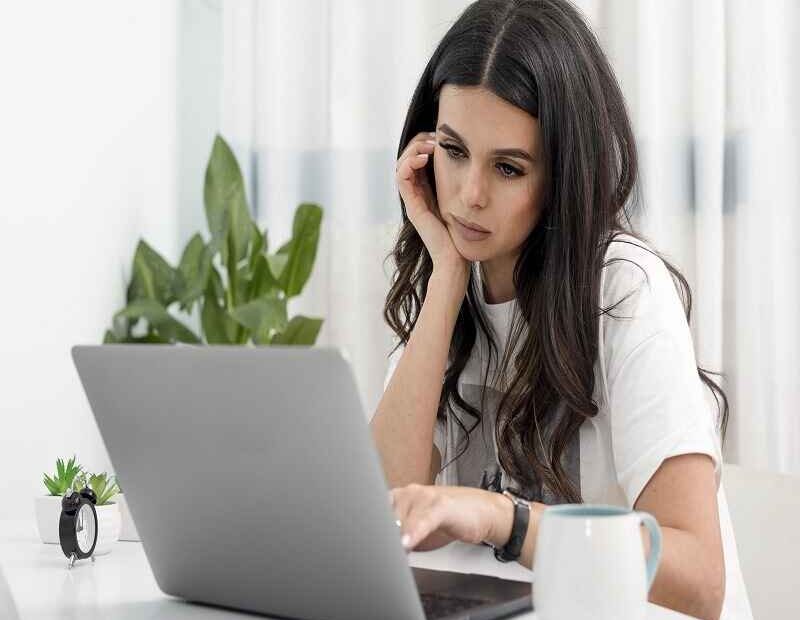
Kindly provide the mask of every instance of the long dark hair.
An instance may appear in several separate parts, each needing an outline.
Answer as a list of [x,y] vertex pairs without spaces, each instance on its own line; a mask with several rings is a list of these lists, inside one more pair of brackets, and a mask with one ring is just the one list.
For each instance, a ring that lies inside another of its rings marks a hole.
[[[631,216],[641,203],[636,146],[623,95],[598,41],[578,10],[566,0],[479,0],[468,6],[438,44],[419,81],[408,110],[398,150],[398,158],[415,134],[436,127],[439,95],[442,85],[481,86],[539,119],[544,155],[544,187],[541,218],[523,245],[513,273],[519,315],[529,329],[524,334],[520,321],[512,329],[512,337],[522,338],[497,413],[495,430],[500,464],[518,483],[544,485],[569,502],[582,502],[581,494],[564,472],[560,457],[583,422],[599,410],[593,399],[595,361],[598,353],[599,317],[618,305],[598,309],[601,272],[608,244],[624,233],[644,243],[640,246],[664,260],[683,303],[687,322],[691,322],[691,290],[684,276],[660,254],[645,247],[645,239],[633,231]],[[407,216],[401,196],[402,224],[392,255],[396,266],[383,315],[403,346],[408,342],[424,301],[433,264],[426,248]],[[447,408],[467,437],[481,421],[482,411],[466,402],[457,391],[457,381],[468,360],[479,328],[490,344],[489,356],[499,354],[480,308],[476,278],[472,271],[452,337],[437,417],[445,418]],[[713,372],[697,367],[699,377],[711,389],[720,411],[723,442],[727,426],[728,401],[723,390],[708,376]],[[549,454],[537,454],[542,428],[551,427]],[[454,405],[473,419],[469,429],[455,412]],[[431,188],[437,188],[432,164],[425,168]],[[506,372],[511,361],[507,349],[500,368]],[[561,402],[565,413],[555,414]]]

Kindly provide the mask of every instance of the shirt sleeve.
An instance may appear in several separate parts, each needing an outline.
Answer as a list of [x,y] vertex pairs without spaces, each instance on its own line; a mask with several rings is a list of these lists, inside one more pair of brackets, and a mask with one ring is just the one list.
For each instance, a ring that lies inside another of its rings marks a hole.
[[722,457],[715,419],[716,404],[708,389],[699,378],[691,333],[672,277],[661,259],[647,251],[625,244],[624,259],[604,267],[603,306],[607,307],[625,298],[616,308],[601,316],[601,337],[600,356],[609,411],[613,457],[618,483],[632,509],[644,487],[666,458],[687,453],[705,453],[713,459],[716,488],[720,486]]
[[[434,427],[433,440],[434,445],[438,450],[441,457],[441,464],[445,464],[445,432],[444,421],[437,417]],[[390,354],[388,364],[388,369],[384,381],[383,390],[385,391],[398,364],[404,350],[402,345]]]

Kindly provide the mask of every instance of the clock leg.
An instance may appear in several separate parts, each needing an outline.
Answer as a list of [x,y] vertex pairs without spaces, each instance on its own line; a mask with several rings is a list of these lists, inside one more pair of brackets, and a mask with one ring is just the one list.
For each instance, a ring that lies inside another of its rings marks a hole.
[[74,565],[75,562],[77,558],[76,554],[74,553],[75,552],[71,553],[69,558],[68,561],[68,569],[71,569]]

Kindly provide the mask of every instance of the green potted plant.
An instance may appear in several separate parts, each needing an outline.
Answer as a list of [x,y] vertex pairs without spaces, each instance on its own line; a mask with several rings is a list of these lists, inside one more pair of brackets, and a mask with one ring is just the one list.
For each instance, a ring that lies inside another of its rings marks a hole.
[[50,544],[59,544],[58,524],[61,511],[61,501],[64,494],[68,489],[74,488],[75,482],[82,472],[82,467],[78,464],[75,455],[65,462],[61,457],[56,460],[56,469],[53,475],[43,474],[43,482],[48,494],[34,498],[35,511],[38,531],[42,542]]
[[119,490],[114,476],[110,476],[105,472],[92,474],[82,471],[75,479],[74,486],[76,490],[88,485],[94,492],[97,499],[95,506],[97,517],[97,540],[94,552],[95,557],[109,553],[114,542],[119,540],[121,528],[121,515],[119,505],[114,501]]
[[[241,169],[227,143],[218,135],[215,139],[205,174],[204,203],[210,238],[197,233],[191,238],[183,251],[177,267],[173,267],[144,240],[139,241],[134,255],[131,276],[126,293],[126,306],[114,314],[111,328],[105,331],[103,343],[165,343],[283,345],[314,345],[324,319],[299,315],[289,318],[287,314],[287,300],[300,294],[312,271],[318,245],[322,210],[316,203],[301,203],[295,211],[291,238],[273,253],[269,253],[267,231],[261,232],[250,216]],[[199,311],[200,329],[197,334],[169,310],[174,307],[190,315],[196,307]]]

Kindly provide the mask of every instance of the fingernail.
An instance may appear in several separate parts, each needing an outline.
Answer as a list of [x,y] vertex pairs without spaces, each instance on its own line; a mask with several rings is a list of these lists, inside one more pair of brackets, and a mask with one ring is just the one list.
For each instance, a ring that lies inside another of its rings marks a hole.
[[433,132],[429,132],[429,136],[430,135],[435,137],[436,136],[436,132],[435,131]]
[[436,144],[436,141],[434,140],[426,140],[426,143],[434,145]]
[[428,155],[427,153],[424,153],[416,155],[419,157],[423,157],[424,158],[428,157]]
[[404,548],[408,549],[410,545],[411,540],[409,535],[408,534],[404,534],[401,539],[401,542]]

